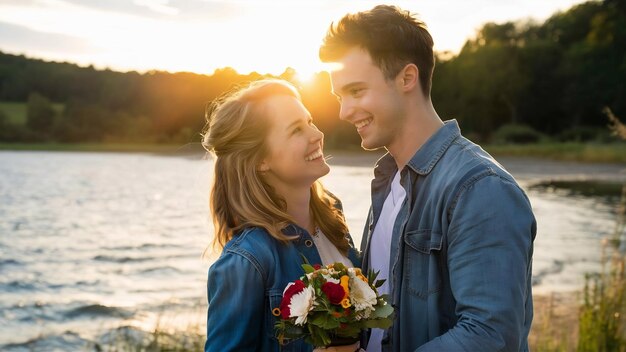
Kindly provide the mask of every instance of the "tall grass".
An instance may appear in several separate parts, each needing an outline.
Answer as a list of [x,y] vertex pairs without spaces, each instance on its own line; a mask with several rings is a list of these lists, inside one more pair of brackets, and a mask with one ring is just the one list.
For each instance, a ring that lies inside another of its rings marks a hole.
[[140,328],[130,325],[120,326],[101,335],[98,342],[94,342],[91,350],[106,352],[159,352],[163,351],[174,352],[194,352],[203,350],[206,336],[204,318],[206,314],[206,306],[203,299],[187,314],[181,314],[174,312],[168,312],[164,310],[157,314],[155,320],[150,324],[151,328],[146,327]]
[[586,283],[583,291],[584,295],[584,301],[580,310],[578,352],[626,351],[626,278],[624,269],[626,244],[624,241],[626,233],[626,184],[622,192],[622,199],[618,212],[618,219],[612,236],[603,242],[602,269],[599,274],[586,276]]

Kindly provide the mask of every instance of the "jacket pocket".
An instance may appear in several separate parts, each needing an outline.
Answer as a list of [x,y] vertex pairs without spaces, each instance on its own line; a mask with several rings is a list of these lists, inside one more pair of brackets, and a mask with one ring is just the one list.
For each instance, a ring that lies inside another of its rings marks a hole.
[[440,268],[438,268],[439,258],[441,251],[443,238],[441,233],[435,232],[431,230],[415,230],[407,233],[404,238],[405,245],[404,256],[405,266],[403,272],[405,284],[409,292],[425,300],[431,294],[438,292],[441,288],[441,279]]

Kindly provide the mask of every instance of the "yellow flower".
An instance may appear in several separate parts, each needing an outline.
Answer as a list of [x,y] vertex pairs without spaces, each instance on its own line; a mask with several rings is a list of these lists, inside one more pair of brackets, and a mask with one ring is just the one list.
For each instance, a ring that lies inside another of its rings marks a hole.
[[348,297],[350,292],[349,287],[349,276],[345,275],[343,275],[340,279],[340,284],[343,288],[345,293],[344,298],[344,299]]
[[341,306],[344,308],[349,308],[351,305],[350,299],[346,298],[341,301]]

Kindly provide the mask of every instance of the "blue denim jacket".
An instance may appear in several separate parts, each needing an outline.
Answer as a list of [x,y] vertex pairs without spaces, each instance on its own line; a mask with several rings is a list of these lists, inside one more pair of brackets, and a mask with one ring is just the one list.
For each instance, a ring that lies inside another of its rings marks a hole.
[[[531,267],[536,224],[528,198],[511,175],[486,152],[462,136],[455,120],[446,122],[415,154],[401,172],[401,184],[405,188],[407,196],[394,224],[390,257],[391,300],[396,312],[394,324],[383,340],[383,351],[528,351],[527,339],[533,315],[531,287]],[[361,246],[364,254],[363,267],[368,270],[371,236],[398,166],[388,153],[380,159],[374,171],[375,177],[372,183],[372,203]]]
[[[288,235],[298,235],[297,239],[291,241],[287,244],[283,244],[273,238],[262,228],[247,228],[235,236],[226,245],[220,257],[209,269],[207,288],[208,295],[207,340],[205,344],[205,351],[312,351],[312,346],[299,339],[281,347],[275,336],[274,324],[277,318],[272,314],[272,310],[280,306],[283,291],[289,282],[296,280],[304,274],[302,267],[304,254],[310,264],[321,263],[321,259],[309,233],[296,225],[290,225],[282,231]],[[360,266],[360,258],[350,239],[351,247],[348,257],[355,266]]]

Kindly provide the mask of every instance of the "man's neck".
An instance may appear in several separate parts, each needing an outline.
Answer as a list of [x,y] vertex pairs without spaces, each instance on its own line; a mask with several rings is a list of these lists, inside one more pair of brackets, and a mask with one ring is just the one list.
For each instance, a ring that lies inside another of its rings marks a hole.
[[397,165],[399,171],[404,167],[415,154],[426,142],[434,134],[443,126],[443,121],[439,118],[430,101],[422,107],[411,111],[405,122],[405,124],[399,133],[389,146],[385,147],[393,157]]

